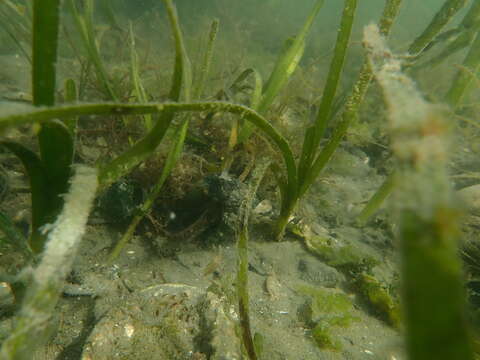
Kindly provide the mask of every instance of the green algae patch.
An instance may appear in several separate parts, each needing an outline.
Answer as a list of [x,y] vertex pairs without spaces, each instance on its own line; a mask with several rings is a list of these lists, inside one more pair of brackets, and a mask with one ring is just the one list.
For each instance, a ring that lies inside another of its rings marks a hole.
[[319,323],[312,331],[312,336],[316,343],[319,348],[323,349],[327,349],[337,351],[341,350],[342,346],[339,340],[332,337],[329,332],[330,328],[326,327]]
[[378,260],[359,248],[345,241],[328,237],[313,235],[311,236],[305,236],[304,239],[308,249],[317,255],[323,261],[328,265],[333,267],[343,272],[351,273],[355,274],[363,272],[370,272],[372,268],[379,264]]
[[[308,249],[319,257],[326,264],[333,267],[342,272],[349,277],[349,282],[352,288],[364,301],[369,306],[373,313],[388,324],[396,329],[400,329],[401,318],[398,301],[390,294],[387,287],[374,277],[370,275],[374,267],[379,265],[379,261],[375,258],[360,248],[346,241],[326,236],[313,235],[308,229],[303,229],[298,226],[290,229],[295,234],[303,239]],[[315,331],[319,338],[326,338],[322,334],[322,329],[320,328]]]
[[381,282],[372,276],[365,274],[360,274],[356,279],[354,285],[359,293],[375,313],[390,325],[397,329],[400,327],[401,321],[400,307],[398,302],[391,296],[387,288],[382,285]]
[[308,299],[304,306],[299,311],[299,316],[312,330],[311,334],[313,339],[319,348],[333,350],[341,350],[341,341],[334,335],[336,328],[344,328],[350,326],[352,322],[360,320],[353,315],[353,305],[349,297],[345,294],[334,290],[323,288],[317,288],[306,285],[301,285],[296,288],[300,293],[307,295]]
[[360,295],[374,313],[380,318],[396,329],[400,328],[400,316],[399,305],[391,295],[386,287],[378,280],[369,274],[378,263],[376,259],[350,244],[340,244],[337,239],[332,239],[316,236],[312,236],[307,241],[309,248],[313,251],[327,264],[351,276],[351,282],[356,293]]

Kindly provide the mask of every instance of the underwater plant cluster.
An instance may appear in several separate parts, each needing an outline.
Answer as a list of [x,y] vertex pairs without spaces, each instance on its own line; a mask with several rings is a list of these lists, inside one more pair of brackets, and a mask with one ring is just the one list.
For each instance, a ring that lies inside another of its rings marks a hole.
[[[17,79],[0,70],[0,168],[0,359],[244,359],[362,359],[369,356],[392,359],[476,359],[478,355],[478,280],[480,257],[477,234],[479,221],[478,72],[480,68],[480,0],[445,0],[418,23],[419,33],[402,40],[388,37],[403,7],[412,6],[408,0],[376,1],[384,7],[374,22],[359,30],[356,20],[365,7],[359,0],[343,0],[335,18],[334,44],[323,39],[314,45],[312,39],[319,36],[316,19],[333,6],[329,1],[315,0],[300,24],[294,2],[271,1],[236,3],[229,11],[223,0],[204,2],[181,1],[33,0],[3,0],[0,4],[0,64],[16,69]],[[281,45],[272,40],[283,37],[276,15],[255,24],[253,13],[280,11],[292,11],[291,24],[297,30]],[[246,23],[230,21],[240,7],[246,8]],[[235,44],[249,40],[244,49]]]

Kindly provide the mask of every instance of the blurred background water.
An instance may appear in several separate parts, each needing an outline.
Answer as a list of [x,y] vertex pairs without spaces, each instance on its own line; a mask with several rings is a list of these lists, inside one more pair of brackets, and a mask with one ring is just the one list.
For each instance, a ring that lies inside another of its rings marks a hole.
[[[257,41],[268,47],[270,44],[280,42],[287,37],[294,35],[314,4],[316,0],[303,0],[299,1],[283,0],[245,0],[241,1],[229,0],[176,0],[176,4],[182,23],[194,29],[205,16],[219,18],[225,31],[236,29],[248,29]],[[392,37],[398,45],[408,41],[422,30],[442,5],[443,0],[404,0],[401,13],[395,26]],[[326,0],[318,17],[309,41],[316,47],[323,43],[330,44],[336,33],[344,1],[334,0]],[[359,40],[361,36],[361,29],[367,24],[378,19],[385,4],[385,0],[369,0],[359,2],[353,40]],[[154,0],[112,0],[113,6],[124,12],[132,18],[136,18],[147,12],[162,6],[161,2]]]
[[[199,47],[202,42],[198,39],[206,38],[211,20],[216,17],[220,20],[219,41],[220,50],[216,55],[214,61],[221,67],[228,63],[238,63],[243,68],[252,66],[258,69],[265,77],[270,72],[277,57],[281,51],[285,40],[297,33],[314,4],[315,0],[292,1],[288,0],[245,0],[241,1],[227,0],[177,0],[175,2],[186,38],[188,50],[194,63],[196,54],[201,53]],[[340,22],[344,2],[337,0],[326,0],[310,33],[302,63],[306,72],[319,79],[319,85],[323,87],[322,74],[326,75]],[[166,52],[172,50],[169,30],[166,26],[168,22],[161,1],[151,0],[112,0],[111,4],[117,14],[125,16],[138,25],[145,26],[144,36],[155,42],[161,42]],[[404,0],[400,14],[392,31],[389,44],[396,53],[405,52],[410,43],[424,30],[434,15],[441,7],[444,1],[440,0]],[[347,86],[354,81],[364,55],[361,43],[364,27],[369,23],[378,21],[385,4],[384,0],[359,1],[342,83]],[[460,62],[465,52],[461,52],[448,61]],[[151,13],[157,13],[163,20],[159,22],[158,18],[148,18]],[[469,6],[455,18],[459,21]],[[314,70],[320,70],[317,75]]]

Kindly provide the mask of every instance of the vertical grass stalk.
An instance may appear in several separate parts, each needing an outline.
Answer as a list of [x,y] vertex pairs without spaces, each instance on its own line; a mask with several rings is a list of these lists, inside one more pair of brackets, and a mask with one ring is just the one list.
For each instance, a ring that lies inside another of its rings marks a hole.
[[206,82],[208,78],[212,61],[214,48],[217,36],[219,24],[219,20],[217,19],[212,21],[209,34],[208,41],[204,55],[203,61],[199,69],[199,72],[196,79],[194,89],[193,87],[192,99],[200,99],[202,98]]
[[[30,238],[30,244],[34,252],[41,252],[46,236],[39,231],[40,227],[56,218],[62,206],[64,200],[59,196],[67,191],[71,164],[73,156],[73,140],[64,124],[57,121],[43,123],[38,134],[41,162],[44,169],[45,185],[42,189],[38,189],[42,194],[32,192],[32,232]],[[55,104],[56,70],[59,25],[60,19],[60,0],[35,0],[33,4],[32,78],[33,105],[38,106],[51,106]],[[34,181],[30,175],[30,182]]]
[[326,82],[315,122],[307,131],[306,138],[310,141],[304,141],[299,167],[299,175],[302,179],[306,174],[316,153],[320,141],[324,135],[332,109],[332,106],[345,60],[345,56],[348,46],[357,6],[357,0],[345,0],[340,27],[337,38],[333,56],[328,73]]
[[55,98],[55,89],[56,73],[55,69],[57,58],[57,52],[59,24],[60,0],[34,0],[33,27],[33,57],[32,80],[33,102],[35,106],[50,106],[54,104]]
[[[366,94],[373,76],[369,64],[365,61],[361,69],[357,80],[352,89],[352,93],[347,100],[341,118],[339,125],[335,128],[331,137],[326,145],[322,150],[315,160],[305,178],[302,184],[300,184],[299,196],[303,196],[310,186],[315,180],[328,162],[342,140],[346,134],[350,124],[356,120],[359,108]],[[379,24],[381,34],[387,37],[401,6],[402,0],[388,0],[384,8]]]
[[252,174],[247,195],[243,201],[239,213],[239,225],[237,230],[236,228],[237,236],[238,268],[237,273],[237,287],[239,306],[239,314],[243,343],[247,352],[248,356],[250,360],[257,360],[258,358],[255,347],[250,324],[249,309],[248,276],[249,268],[248,253],[248,242],[249,238],[248,229],[248,224],[250,213],[257,190],[270,163],[269,161],[262,161],[257,165]]
[[306,130],[302,151],[298,167],[298,187],[294,192],[290,191],[282,191],[282,201],[280,216],[276,228],[276,239],[281,238],[292,214],[301,196],[299,192],[302,187],[307,187],[311,184],[305,185],[312,160],[316,153],[317,148],[326,126],[326,122],[331,111],[332,105],[342,68],[348,43],[350,36],[356,8],[357,0],[345,0],[342,21],[335,48],[335,52],[332,60],[319,111],[314,125]]

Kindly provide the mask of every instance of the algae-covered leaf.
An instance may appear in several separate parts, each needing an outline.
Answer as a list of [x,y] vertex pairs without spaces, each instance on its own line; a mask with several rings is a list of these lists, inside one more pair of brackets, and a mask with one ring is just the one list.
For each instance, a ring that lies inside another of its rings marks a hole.
[[97,179],[96,170],[83,166],[77,166],[75,175],[72,180],[69,193],[65,195],[65,205],[62,212],[56,220],[52,230],[49,234],[49,242],[43,255],[31,278],[31,282],[27,288],[23,297],[22,305],[15,317],[14,325],[10,331],[8,338],[3,341],[0,350],[0,359],[32,359],[32,354],[47,342],[56,328],[56,323],[52,320],[56,305],[63,289],[65,280],[70,271],[80,240],[84,234],[89,213],[96,193]]
[[471,327],[467,319],[467,305],[462,264],[458,255],[458,245],[461,232],[459,218],[460,213],[448,173],[450,165],[449,155],[450,129],[437,106],[426,101],[411,79],[402,72],[400,59],[391,53],[376,27],[372,25],[365,28],[364,42],[369,52],[369,60],[376,79],[382,88],[387,103],[392,152],[397,164],[398,186],[393,194],[398,227],[398,235],[401,246],[402,284],[403,304],[405,310],[406,342],[407,353],[410,359],[435,359],[439,360],[462,359],[474,359]]

